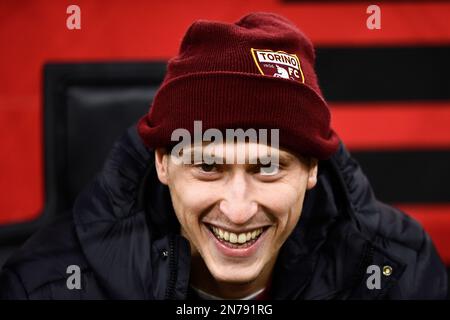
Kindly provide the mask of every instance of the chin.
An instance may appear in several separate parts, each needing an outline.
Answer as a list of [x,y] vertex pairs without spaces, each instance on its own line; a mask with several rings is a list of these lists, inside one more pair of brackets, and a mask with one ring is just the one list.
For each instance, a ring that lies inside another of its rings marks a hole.
[[231,264],[227,267],[223,265],[219,265],[215,264],[214,266],[207,266],[210,272],[216,281],[221,282],[227,283],[242,284],[249,283],[255,281],[261,273],[261,267],[256,263],[248,266],[240,266],[237,264]]

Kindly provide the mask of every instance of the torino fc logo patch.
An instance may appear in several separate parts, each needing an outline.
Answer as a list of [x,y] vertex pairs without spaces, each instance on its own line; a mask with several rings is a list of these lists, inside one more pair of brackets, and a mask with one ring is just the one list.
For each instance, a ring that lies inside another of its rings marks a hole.
[[277,77],[294,80],[303,83],[305,81],[299,58],[294,54],[289,54],[285,52],[251,48],[251,52],[255,62],[261,74],[269,76]]

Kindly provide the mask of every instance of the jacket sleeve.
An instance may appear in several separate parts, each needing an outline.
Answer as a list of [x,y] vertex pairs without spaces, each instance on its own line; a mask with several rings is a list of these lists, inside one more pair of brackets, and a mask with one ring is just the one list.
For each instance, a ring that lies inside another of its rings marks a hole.
[[3,269],[0,274],[0,300],[27,300],[28,296],[22,283],[19,277],[12,271],[8,269]]
[[424,243],[421,250],[418,253],[416,269],[417,288],[416,292],[418,297],[421,297],[421,293],[427,293],[427,296],[423,299],[448,299],[448,276],[444,265],[439,256],[431,239],[428,234],[424,231]]

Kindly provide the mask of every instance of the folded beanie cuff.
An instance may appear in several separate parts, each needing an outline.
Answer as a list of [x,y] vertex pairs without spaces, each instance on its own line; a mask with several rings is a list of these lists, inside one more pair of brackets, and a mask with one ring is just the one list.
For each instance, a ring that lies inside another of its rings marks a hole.
[[174,144],[171,139],[173,131],[182,128],[193,133],[194,121],[202,121],[202,131],[212,128],[220,129],[223,133],[227,129],[279,129],[279,144],[299,155],[310,156],[320,159],[327,159],[337,151],[339,142],[337,136],[330,126],[330,113],[325,101],[308,85],[286,79],[275,78],[263,75],[225,71],[191,73],[173,78],[169,81],[165,82],[156,95],[149,113],[140,119],[138,126],[139,133],[146,145],[151,148],[166,147]]

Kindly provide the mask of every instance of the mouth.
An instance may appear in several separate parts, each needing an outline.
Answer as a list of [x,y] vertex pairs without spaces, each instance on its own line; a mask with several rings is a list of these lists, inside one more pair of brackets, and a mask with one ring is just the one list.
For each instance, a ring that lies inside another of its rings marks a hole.
[[242,232],[234,232],[227,230],[221,228],[210,224],[206,224],[207,228],[209,229],[210,233],[216,241],[218,245],[219,249],[227,255],[236,256],[245,256],[249,255],[254,252],[255,247],[259,241],[264,235],[269,227],[262,227],[244,231]]

